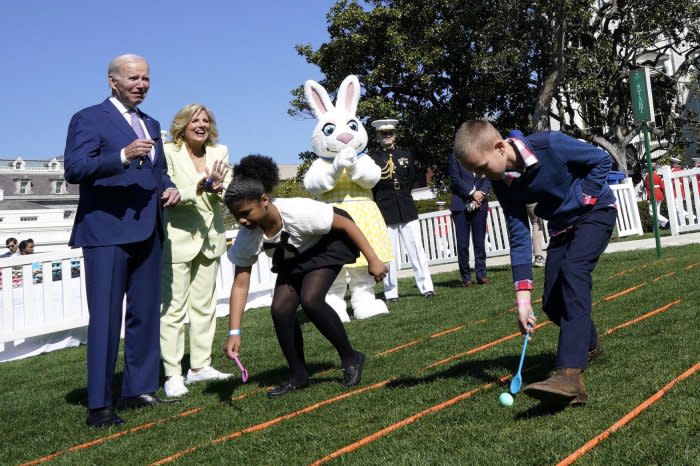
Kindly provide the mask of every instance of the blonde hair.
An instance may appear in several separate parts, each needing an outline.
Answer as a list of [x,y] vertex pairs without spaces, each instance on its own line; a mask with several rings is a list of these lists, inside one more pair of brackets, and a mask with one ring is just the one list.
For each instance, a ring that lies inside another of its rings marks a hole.
[[501,139],[501,135],[491,123],[485,120],[469,120],[462,124],[459,128],[455,136],[454,149],[454,153],[458,160],[468,161],[469,155],[476,149],[482,150],[487,148],[496,140]]
[[215,145],[218,140],[218,131],[215,118],[213,112],[202,104],[188,104],[179,110],[173,119],[170,128],[170,139],[174,144],[181,145],[184,139],[184,134],[187,126],[195,115],[201,111],[206,112],[210,122],[207,141],[205,141],[205,145]]

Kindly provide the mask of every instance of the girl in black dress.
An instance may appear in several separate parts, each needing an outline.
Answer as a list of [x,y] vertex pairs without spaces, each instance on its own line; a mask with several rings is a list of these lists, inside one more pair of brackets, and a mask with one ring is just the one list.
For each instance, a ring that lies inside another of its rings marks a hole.
[[291,370],[291,378],[270,390],[268,396],[279,396],[309,385],[309,374],[304,360],[302,331],[296,317],[296,309],[300,305],[310,320],[338,351],[343,367],[343,384],[349,387],[359,383],[366,355],[352,348],[338,314],[325,302],[325,296],[343,265],[354,262],[361,251],[368,260],[368,272],[379,282],[387,273],[386,266],[377,256],[364,235],[346,212],[328,204],[304,198],[272,199],[270,194],[279,180],[278,167],[269,157],[254,155],[243,158],[234,169],[234,177],[225,194],[224,202],[242,227],[227,255],[236,268],[230,298],[230,315],[226,354],[231,360],[241,347],[241,322],[250,284],[251,267],[262,251],[272,258],[272,271],[278,273],[271,308],[271,312],[279,344]]

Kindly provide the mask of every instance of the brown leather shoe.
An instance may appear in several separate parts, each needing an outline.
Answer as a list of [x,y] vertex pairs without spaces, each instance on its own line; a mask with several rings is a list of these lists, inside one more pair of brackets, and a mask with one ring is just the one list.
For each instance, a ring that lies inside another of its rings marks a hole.
[[546,380],[528,385],[524,387],[523,392],[530,397],[540,400],[544,404],[563,407],[567,405],[584,405],[588,402],[588,397],[584,387],[582,374],[580,369],[576,368],[563,368],[555,371],[553,375]]
[[479,279],[477,280],[477,284],[482,285],[487,284],[491,281],[487,278],[485,277],[481,279]]
[[464,280],[463,285],[466,288],[471,288],[473,285],[472,281],[470,280]]
[[588,363],[591,363],[599,359],[603,356],[603,350],[599,340],[598,340],[595,347],[591,349],[589,349],[587,359]]

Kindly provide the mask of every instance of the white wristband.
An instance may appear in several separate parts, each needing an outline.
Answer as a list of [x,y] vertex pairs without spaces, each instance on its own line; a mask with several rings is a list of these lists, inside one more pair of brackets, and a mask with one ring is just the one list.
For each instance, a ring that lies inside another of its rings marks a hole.
[[241,334],[241,329],[239,328],[235,328],[237,329],[230,329],[228,332],[228,336],[240,336]]

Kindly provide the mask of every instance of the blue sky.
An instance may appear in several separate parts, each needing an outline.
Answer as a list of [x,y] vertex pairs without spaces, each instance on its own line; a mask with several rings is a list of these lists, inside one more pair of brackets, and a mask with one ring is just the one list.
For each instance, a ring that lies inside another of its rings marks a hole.
[[249,153],[263,153],[283,164],[298,163],[298,153],[309,149],[314,119],[293,119],[287,115],[292,89],[308,79],[322,79],[320,71],[296,53],[294,44],[309,43],[315,48],[328,40],[326,15],[335,2],[331,0],[277,0],[259,1],[221,0],[145,0],[138,2],[108,2],[96,0],[3,0],[0,4],[0,42],[4,45],[0,61],[3,76],[0,95],[3,106],[2,128],[5,137],[0,146],[0,158],[46,159],[63,154],[67,127],[72,114],[109,96],[106,74],[107,65],[112,58],[124,53],[134,53],[144,56],[151,65],[151,89],[141,108],[156,118],[166,130],[178,109],[187,103],[200,102],[212,108],[217,119],[221,143],[228,145],[232,164]]

